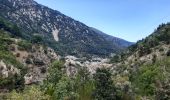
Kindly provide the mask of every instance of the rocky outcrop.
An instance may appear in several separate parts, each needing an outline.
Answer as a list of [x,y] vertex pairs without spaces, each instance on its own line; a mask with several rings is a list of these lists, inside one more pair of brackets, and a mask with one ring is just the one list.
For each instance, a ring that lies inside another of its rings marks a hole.
[[4,63],[5,62],[1,60],[0,63],[0,77],[3,78],[7,78],[11,75],[20,74],[20,70],[16,68],[12,65]]
[[[61,59],[60,58],[60,56],[56,54],[56,52],[52,49],[48,47],[37,44],[32,44],[29,50],[21,49],[19,48],[23,48],[19,45],[17,44],[22,41],[24,40],[19,39],[15,39],[15,43],[14,41],[10,46],[12,49],[12,50],[10,49],[14,56],[15,54],[16,58],[16,59],[28,69],[26,75],[24,76],[25,82],[25,84],[29,84],[41,82],[46,78],[47,70],[49,66],[53,61]],[[6,67],[4,67],[3,71],[5,74]],[[27,41],[25,41],[25,44],[27,44]],[[4,66],[3,62],[2,65]],[[13,68],[12,66],[11,68]]]

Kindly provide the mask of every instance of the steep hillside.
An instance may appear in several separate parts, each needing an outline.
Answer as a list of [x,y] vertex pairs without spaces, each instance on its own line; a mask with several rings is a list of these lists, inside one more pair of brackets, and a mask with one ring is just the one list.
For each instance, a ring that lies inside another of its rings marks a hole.
[[42,82],[46,77],[48,67],[53,61],[58,60],[59,60],[60,57],[54,52],[54,50],[46,46],[43,46],[40,42],[34,43],[34,41],[27,41],[22,39],[17,36],[20,32],[20,30],[14,25],[6,21],[1,19],[0,22],[0,93],[10,91],[14,89],[19,90],[17,89],[22,90],[26,84],[30,84],[35,83]]
[[54,49],[59,53],[62,55],[66,55],[71,54],[69,55],[86,56],[90,56],[94,55],[103,56],[107,56],[111,54],[112,53],[116,53],[120,51],[126,47],[129,46],[129,42],[120,39],[114,38],[111,40],[100,34],[82,23],[75,20],[55,10],[53,10],[45,6],[39,4],[32,0],[0,0],[0,16],[5,19],[17,24],[20,28],[24,34],[22,36],[28,39],[32,38],[35,34],[40,34],[44,41],[44,43],[48,45]]
[[115,56],[112,60],[112,62],[114,65],[112,68],[114,74],[115,80],[116,85],[122,90],[128,87],[127,91],[126,92],[130,97],[134,97],[139,99],[160,100],[169,100],[170,98],[170,46],[170,25],[168,22],[167,24],[163,24],[158,27],[151,35],[144,39],[129,47],[129,49],[124,53],[120,55]]
[[135,43],[129,42],[127,41],[113,36],[107,34],[99,30],[92,27],[91,29],[97,33],[101,35],[103,35],[104,38],[109,41],[115,44],[116,45],[118,45],[124,48],[128,47],[133,44]]

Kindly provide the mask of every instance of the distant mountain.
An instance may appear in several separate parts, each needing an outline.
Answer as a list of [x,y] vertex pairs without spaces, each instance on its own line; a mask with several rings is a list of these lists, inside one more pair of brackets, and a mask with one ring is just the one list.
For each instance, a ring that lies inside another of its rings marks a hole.
[[124,48],[131,46],[129,45],[135,44],[133,42],[129,42],[125,40],[112,36],[105,33],[95,28],[91,27],[92,30],[101,35],[103,35],[104,38],[109,41],[115,44],[115,45],[119,45],[121,47],[126,47]]
[[118,38],[112,37],[108,35],[104,35],[100,32],[93,29],[80,22],[73,19],[63,14],[58,11],[51,9],[45,6],[39,4],[33,0],[0,0],[0,16],[4,19],[16,24],[21,30],[23,34],[22,37],[23,37],[28,40],[29,40],[38,34],[39,35],[43,38],[45,44],[51,47],[56,50],[59,54],[64,55],[88,56],[96,55],[99,56],[107,56],[111,54],[112,53],[118,53],[131,44],[131,43]]

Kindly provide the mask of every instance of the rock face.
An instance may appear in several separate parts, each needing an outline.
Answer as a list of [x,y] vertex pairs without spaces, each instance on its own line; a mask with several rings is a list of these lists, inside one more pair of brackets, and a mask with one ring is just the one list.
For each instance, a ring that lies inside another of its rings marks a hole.
[[0,10],[1,14],[0,15],[1,17],[10,21],[13,23],[17,24],[21,29],[23,33],[26,33],[22,36],[28,39],[30,38],[36,33],[40,34],[43,38],[46,44],[55,49],[59,53],[63,55],[68,55],[68,54],[72,55],[83,56],[89,56],[93,55],[102,56],[107,56],[111,54],[112,53],[116,53],[120,51],[131,44],[131,43],[128,42],[120,39],[115,38],[109,39],[105,37],[106,35],[101,34],[98,32],[93,30],[89,27],[84,24],[73,19],[55,10],[53,10],[49,8],[39,4],[32,0],[0,0]]
[[11,65],[4,63],[5,62],[1,60],[0,63],[0,77],[2,78],[6,78],[10,76],[11,75],[20,74],[20,70],[16,68],[12,65]]

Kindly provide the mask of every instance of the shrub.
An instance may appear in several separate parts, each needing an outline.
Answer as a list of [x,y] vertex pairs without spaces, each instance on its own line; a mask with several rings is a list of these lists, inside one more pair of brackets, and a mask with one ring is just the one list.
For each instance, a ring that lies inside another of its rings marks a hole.
[[87,100],[92,100],[92,97],[95,86],[94,84],[94,80],[92,78],[90,73],[86,67],[81,67],[78,69],[78,73],[76,74],[75,83],[76,90],[78,94],[79,95],[78,100],[84,100],[82,99]]
[[151,65],[147,65],[141,66],[141,67],[135,76],[134,74],[133,77],[136,77],[132,80],[131,80],[134,84],[137,88],[138,87],[137,93],[142,94],[140,95],[145,95],[149,96],[154,94],[155,90],[156,90],[155,81],[159,79],[163,79],[163,77],[160,67],[159,69],[159,64],[156,63],[152,65],[150,64]]
[[5,62],[5,63],[13,65],[18,68],[21,69],[23,68],[23,65],[19,62],[17,61],[15,56],[10,52],[6,51],[0,51],[0,59],[4,60]]
[[103,68],[100,69],[99,67],[96,71],[95,75],[94,73],[95,87],[94,94],[94,98],[98,100],[100,99],[101,100],[113,100],[117,99],[115,97],[116,93],[115,89],[113,85],[113,81],[111,79],[111,74],[109,69]]
[[2,28],[6,31],[7,31],[11,33],[15,36],[17,36],[21,37],[22,35],[22,34],[19,28],[16,24],[13,24],[7,21],[2,18],[0,18],[0,30]]
[[17,52],[16,57],[20,57],[20,53],[18,53]]
[[120,61],[120,56],[116,55],[112,58],[111,59],[110,63],[111,61],[111,63],[115,63]]
[[50,100],[50,96],[44,94],[38,87],[32,86],[30,87],[29,87],[25,89],[23,89],[25,90],[21,93],[14,91],[10,93],[7,97],[8,99],[13,100]]
[[42,43],[43,41],[43,37],[40,35],[33,35],[31,42],[34,43]]
[[54,100],[76,100],[77,97],[78,99],[78,95],[75,91],[75,87],[74,89],[75,84],[73,80],[66,76],[67,77],[63,76],[61,79],[56,85],[53,96],[52,96]]
[[139,48],[139,52],[137,53],[139,53],[139,57],[141,57],[147,54],[150,54],[151,52],[151,50],[149,46],[143,46]]
[[153,63],[155,63],[157,58],[157,56],[158,55],[154,54],[152,60]]
[[50,66],[48,69],[48,73],[47,78],[44,82],[43,86],[42,84],[42,89],[44,89],[45,93],[52,96],[54,93],[56,85],[61,79],[63,75],[63,69],[62,71],[63,67],[63,63],[59,61],[54,61]]
[[42,66],[45,65],[44,61],[42,59],[34,58],[33,61],[34,64],[38,66]]
[[46,73],[46,69],[47,68],[43,67],[40,69],[42,74]]
[[31,58],[28,57],[28,59],[27,57],[25,63],[28,64],[32,64],[32,62]]
[[170,56],[170,50],[167,50],[169,51],[165,54],[168,56]]
[[14,89],[21,90],[24,88],[24,79],[22,75],[11,75],[6,78],[0,78],[0,87],[1,89],[5,89],[10,90],[10,91]]
[[159,51],[162,52],[164,51],[164,48],[160,48]]
[[27,41],[23,41],[23,40],[19,42],[18,43],[18,47],[19,45],[18,49],[21,50],[27,50],[27,51],[31,49],[32,48],[32,44]]

